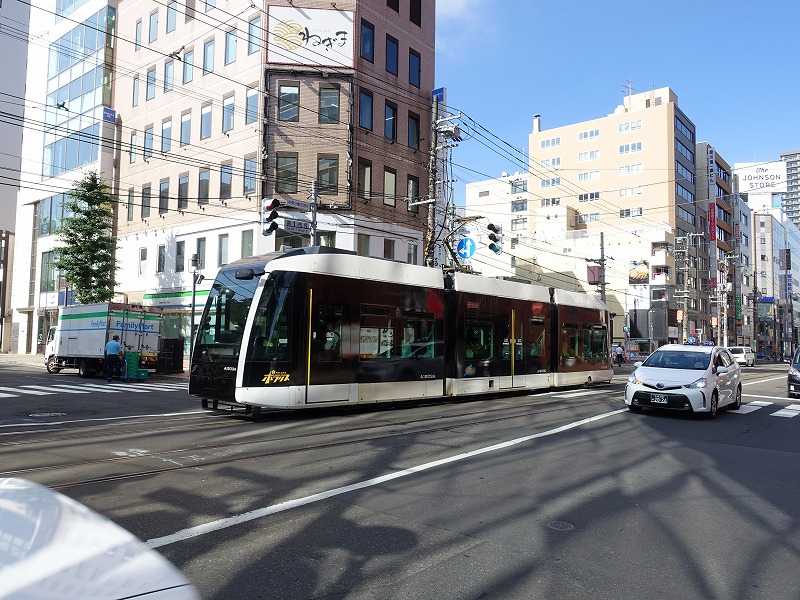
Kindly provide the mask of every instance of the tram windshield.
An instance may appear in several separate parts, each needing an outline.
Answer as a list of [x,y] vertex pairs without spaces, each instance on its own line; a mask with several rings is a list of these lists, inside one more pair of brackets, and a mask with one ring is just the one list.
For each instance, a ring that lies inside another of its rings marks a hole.
[[220,271],[211,289],[198,329],[195,355],[213,360],[224,357],[238,357],[239,350],[248,313],[259,279],[255,277],[249,280],[235,279],[235,269]]

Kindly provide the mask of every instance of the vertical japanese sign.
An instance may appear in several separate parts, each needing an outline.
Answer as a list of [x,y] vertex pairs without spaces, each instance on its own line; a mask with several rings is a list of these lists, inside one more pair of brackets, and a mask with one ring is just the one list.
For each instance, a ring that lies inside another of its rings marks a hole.
[[716,241],[716,203],[709,203],[709,212],[708,216],[709,226],[709,241]]

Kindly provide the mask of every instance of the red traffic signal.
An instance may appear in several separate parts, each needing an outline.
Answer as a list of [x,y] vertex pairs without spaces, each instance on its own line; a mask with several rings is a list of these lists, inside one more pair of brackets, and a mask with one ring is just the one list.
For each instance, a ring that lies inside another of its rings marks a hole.
[[262,199],[262,222],[263,226],[262,235],[270,235],[279,228],[275,220],[280,216],[276,209],[282,205],[278,199]]

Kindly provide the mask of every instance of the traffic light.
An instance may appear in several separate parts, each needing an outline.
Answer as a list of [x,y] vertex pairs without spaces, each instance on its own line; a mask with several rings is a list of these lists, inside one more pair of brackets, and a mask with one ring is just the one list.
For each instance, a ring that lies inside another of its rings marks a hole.
[[279,215],[276,209],[281,205],[280,201],[277,199],[262,199],[262,225],[263,227],[262,234],[268,236],[278,229],[278,225],[276,221]]
[[491,232],[488,237],[491,243],[489,244],[488,248],[498,255],[502,253],[502,225],[495,225],[491,223],[486,228]]

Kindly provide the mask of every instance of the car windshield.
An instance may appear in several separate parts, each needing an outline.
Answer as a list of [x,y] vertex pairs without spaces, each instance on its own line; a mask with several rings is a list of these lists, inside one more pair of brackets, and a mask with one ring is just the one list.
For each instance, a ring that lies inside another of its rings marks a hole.
[[710,353],[705,353],[676,350],[667,350],[663,351],[657,351],[650,355],[643,365],[649,367],[676,369],[704,370],[708,367],[710,359]]

